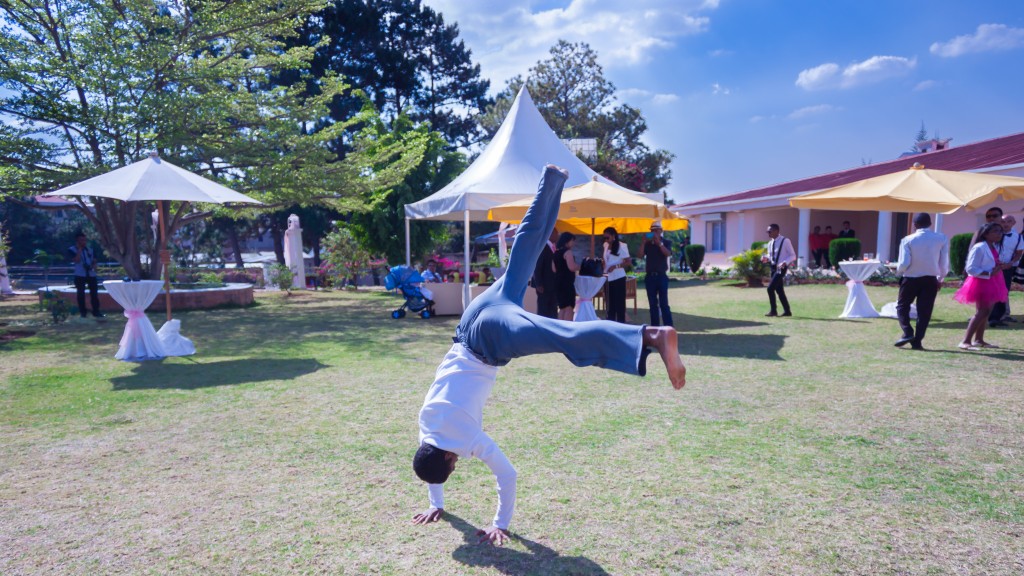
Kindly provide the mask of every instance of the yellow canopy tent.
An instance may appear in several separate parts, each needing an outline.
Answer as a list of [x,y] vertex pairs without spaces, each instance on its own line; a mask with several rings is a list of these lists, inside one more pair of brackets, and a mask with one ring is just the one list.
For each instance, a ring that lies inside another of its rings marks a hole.
[[[688,229],[688,221],[675,215],[663,204],[601,182],[592,180],[592,181],[563,190],[556,228],[561,232],[569,232],[591,236],[592,256],[594,252],[593,236],[608,227],[613,227],[621,234],[648,232],[654,220],[661,220],[664,231],[683,230]],[[507,203],[493,208],[488,213],[488,218],[492,220],[519,224],[532,202],[531,198]]]
[[987,205],[1001,198],[1005,200],[1024,199],[1024,178],[997,175],[929,169],[925,169],[920,163],[907,170],[879,176],[792,198],[790,202],[791,207],[829,210],[952,213],[962,208],[976,209]]

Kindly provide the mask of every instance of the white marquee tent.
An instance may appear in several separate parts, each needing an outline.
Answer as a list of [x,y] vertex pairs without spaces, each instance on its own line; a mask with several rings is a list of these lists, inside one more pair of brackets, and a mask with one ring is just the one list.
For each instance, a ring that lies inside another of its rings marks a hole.
[[[502,204],[534,196],[545,164],[553,164],[568,170],[569,176],[565,188],[588,182],[595,179],[621,189],[621,187],[593,171],[570,150],[549,127],[537,109],[524,85],[519,92],[500,128],[480,156],[458,177],[443,189],[420,201],[405,205],[406,221],[406,264],[411,265],[409,233],[410,221],[415,219],[453,221],[463,221],[465,226],[465,270],[469,271],[470,245],[469,221],[486,221],[489,209]],[[464,306],[469,303],[469,275],[465,274],[463,297]],[[641,194],[657,201],[662,201],[662,194]]]

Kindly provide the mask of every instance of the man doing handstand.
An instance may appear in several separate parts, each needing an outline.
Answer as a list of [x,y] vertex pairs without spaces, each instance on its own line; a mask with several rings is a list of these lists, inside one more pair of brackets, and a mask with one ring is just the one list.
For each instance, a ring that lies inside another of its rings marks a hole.
[[478,532],[481,540],[501,545],[506,541],[516,498],[516,471],[498,446],[482,429],[482,410],[494,384],[498,369],[513,358],[535,354],[560,352],[576,366],[598,366],[630,374],[645,376],[648,345],[658,350],[674,387],[679,390],[684,386],[686,370],[677,352],[677,334],[672,327],[633,326],[609,321],[574,322],[545,318],[522,309],[523,298],[539,254],[556,222],[562,188],[567,178],[567,172],[550,165],[544,170],[537,195],[517,231],[506,273],[467,307],[456,330],[455,342],[439,366],[419,415],[420,446],[414,457],[413,468],[419,478],[428,483],[430,509],[413,517],[413,524],[425,524],[437,521],[444,511],[443,486],[459,458],[477,457],[487,464],[497,479],[498,507],[492,526]]

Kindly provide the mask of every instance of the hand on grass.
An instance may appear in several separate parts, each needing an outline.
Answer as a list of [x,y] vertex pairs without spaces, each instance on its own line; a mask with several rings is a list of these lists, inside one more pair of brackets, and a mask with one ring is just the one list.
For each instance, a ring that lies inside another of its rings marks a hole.
[[412,519],[412,524],[427,524],[436,522],[443,516],[443,509],[439,508],[435,508],[431,507],[426,511],[415,515]]
[[495,545],[501,546],[510,539],[509,533],[505,530],[492,525],[485,529],[478,530],[476,534],[480,537],[478,543],[483,543],[488,542]]

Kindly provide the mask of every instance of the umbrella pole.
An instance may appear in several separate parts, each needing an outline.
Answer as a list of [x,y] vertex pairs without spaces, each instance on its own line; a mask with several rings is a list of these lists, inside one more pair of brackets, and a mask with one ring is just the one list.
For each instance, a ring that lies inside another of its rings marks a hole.
[[595,220],[593,217],[591,220],[592,225],[591,236],[591,258],[595,258]]
[[160,245],[159,258],[164,277],[164,281],[166,316],[167,321],[170,321],[172,313],[171,308],[170,280],[169,273],[170,256],[167,248],[166,233],[166,220],[164,210],[163,201],[157,200],[159,231],[159,239]]

